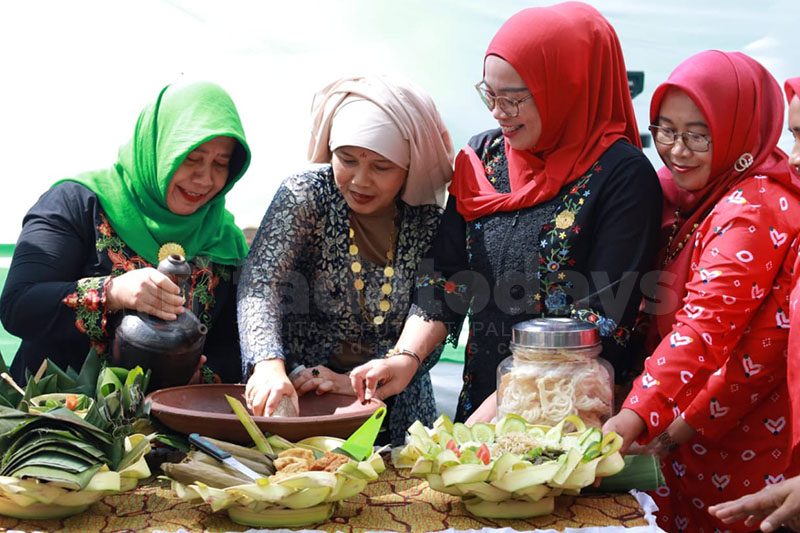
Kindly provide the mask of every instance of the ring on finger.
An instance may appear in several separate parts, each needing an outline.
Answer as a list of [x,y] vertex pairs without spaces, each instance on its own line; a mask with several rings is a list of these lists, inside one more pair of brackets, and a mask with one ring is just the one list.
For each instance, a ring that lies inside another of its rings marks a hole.
[[318,377],[320,374],[319,370],[316,368],[312,368],[311,373],[313,377]]

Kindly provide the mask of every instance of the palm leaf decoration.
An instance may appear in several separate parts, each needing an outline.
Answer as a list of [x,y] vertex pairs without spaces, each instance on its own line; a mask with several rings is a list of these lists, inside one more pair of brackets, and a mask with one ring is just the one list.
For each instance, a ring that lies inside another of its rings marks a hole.
[[[0,381],[0,513],[21,518],[46,515],[50,517],[65,516],[82,510],[105,494],[135,486],[135,479],[150,475],[142,456],[149,450],[149,439],[134,435],[134,422],[146,416],[144,412],[144,391],[149,380],[149,373],[138,367],[132,370],[106,366],[93,348],[87,356],[79,372],[70,367],[62,369],[47,359],[35,374],[28,373],[26,386],[21,392],[9,377]],[[80,415],[68,408],[65,399],[74,395],[76,399],[72,406],[82,405]],[[0,357],[0,373],[7,373],[7,368]],[[120,478],[126,473],[133,478],[133,484]],[[59,506],[59,500],[70,503]]]

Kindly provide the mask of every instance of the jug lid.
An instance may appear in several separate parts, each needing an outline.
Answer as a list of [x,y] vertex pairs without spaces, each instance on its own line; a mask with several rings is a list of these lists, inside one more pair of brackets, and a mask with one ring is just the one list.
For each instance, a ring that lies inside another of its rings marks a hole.
[[570,318],[538,318],[515,324],[512,328],[512,345],[543,348],[572,348],[596,346],[600,343],[599,330],[597,326],[581,320]]

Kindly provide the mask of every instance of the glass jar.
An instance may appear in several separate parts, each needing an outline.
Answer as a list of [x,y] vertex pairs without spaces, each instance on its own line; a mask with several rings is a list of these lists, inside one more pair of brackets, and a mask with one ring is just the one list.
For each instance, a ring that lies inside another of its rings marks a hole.
[[586,322],[569,318],[540,318],[519,323],[512,327],[511,355],[501,362],[497,370],[497,385],[498,419],[510,413],[521,416],[531,424],[555,425],[571,414],[578,415],[588,426],[599,427],[612,415],[614,375],[612,364],[598,356],[602,350],[598,328]]

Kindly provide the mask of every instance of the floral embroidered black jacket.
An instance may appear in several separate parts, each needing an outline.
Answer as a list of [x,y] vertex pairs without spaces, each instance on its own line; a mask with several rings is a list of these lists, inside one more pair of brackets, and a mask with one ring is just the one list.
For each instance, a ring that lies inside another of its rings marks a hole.
[[[64,368],[68,365],[79,370],[91,346],[102,355],[109,352],[119,313],[108,312],[105,307],[105,287],[109,277],[134,269],[151,266],[124,243],[109,224],[96,195],[84,186],[73,182],[65,182],[47,191],[26,214],[0,301],[0,318],[6,330],[23,340],[10,368],[14,379],[21,384],[25,382],[25,369],[35,372],[46,357]],[[204,351],[208,359],[207,365],[222,381],[237,382],[241,380],[241,360],[236,319],[234,267],[210,263],[207,259],[200,257],[189,260],[193,272],[184,288],[188,306],[209,329]]]
[[[571,316],[597,324],[603,339],[603,356],[611,362],[619,379],[631,368],[632,356],[625,350],[640,302],[642,277],[652,265],[661,218],[662,195],[655,172],[643,152],[623,141],[613,144],[584,176],[566,185],[552,200],[519,211],[494,213],[467,223],[456,211],[455,198],[450,198],[431,251],[432,269],[418,276],[416,302],[411,312],[447,323],[450,342],[456,342],[465,314],[469,314],[470,328],[465,357],[464,381],[456,417],[463,421],[496,387],[496,367],[507,355],[513,324],[540,316]],[[499,192],[509,193],[508,169],[503,138],[499,129],[477,135],[469,143],[483,162],[490,181]]]

